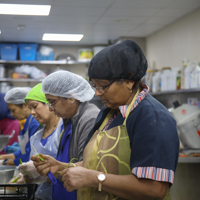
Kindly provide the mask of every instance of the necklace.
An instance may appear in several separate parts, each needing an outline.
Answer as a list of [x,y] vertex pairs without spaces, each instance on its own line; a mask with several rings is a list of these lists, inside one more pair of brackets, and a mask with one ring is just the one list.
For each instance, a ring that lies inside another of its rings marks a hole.
[[44,130],[43,133],[43,138],[45,138],[49,135],[53,133],[53,132],[56,128],[60,119],[59,117],[56,121],[55,125],[51,128],[47,130],[46,125]]

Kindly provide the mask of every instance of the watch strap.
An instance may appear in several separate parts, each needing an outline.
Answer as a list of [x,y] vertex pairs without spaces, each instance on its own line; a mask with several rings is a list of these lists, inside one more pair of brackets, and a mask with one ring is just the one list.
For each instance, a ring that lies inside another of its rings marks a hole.
[[5,159],[2,164],[4,165],[8,165],[7,164],[8,159]]
[[[101,191],[102,189],[102,183],[106,180],[106,176],[105,173],[101,172],[97,175],[97,178],[99,182],[98,187],[98,191]],[[100,176],[102,173],[105,177],[104,180],[100,180],[99,178],[99,174]]]

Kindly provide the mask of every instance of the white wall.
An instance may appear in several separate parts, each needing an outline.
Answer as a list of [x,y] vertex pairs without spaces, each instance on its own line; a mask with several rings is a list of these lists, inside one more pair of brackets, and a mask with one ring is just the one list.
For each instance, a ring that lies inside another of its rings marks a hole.
[[197,60],[195,61],[200,62],[200,8],[176,21],[164,28],[151,35],[146,38],[146,54],[150,69],[154,66],[158,69],[168,66],[171,67],[178,67],[182,66],[182,60],[185,58],[192,60]]

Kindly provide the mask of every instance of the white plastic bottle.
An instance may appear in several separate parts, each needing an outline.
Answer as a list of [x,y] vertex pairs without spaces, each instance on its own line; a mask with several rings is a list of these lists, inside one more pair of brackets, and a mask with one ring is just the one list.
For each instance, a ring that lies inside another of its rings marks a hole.
[[199,84],[199,79],[200,67],[198,65],[197,63],[196,68],[195,66],[191,72],[190,84],[191,88],[198,88]]
[[161,80],[160,75],[160,71],[159,71],[155,73],[152,78],[152,92],[155,93],[160,91],[160,80],[161,82],[160,78]]
[[187,66],[189,61],[187,59],[183,59],[183,64],[181,70],[181,89],[185,89],[185,70]]

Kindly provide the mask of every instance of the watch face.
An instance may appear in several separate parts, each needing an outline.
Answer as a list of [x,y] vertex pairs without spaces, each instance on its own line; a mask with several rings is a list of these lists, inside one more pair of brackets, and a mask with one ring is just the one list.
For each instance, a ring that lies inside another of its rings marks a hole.
[[98,177],[99,181],[104,181],[106,177],[105,178],[105,174],[99,174]]

